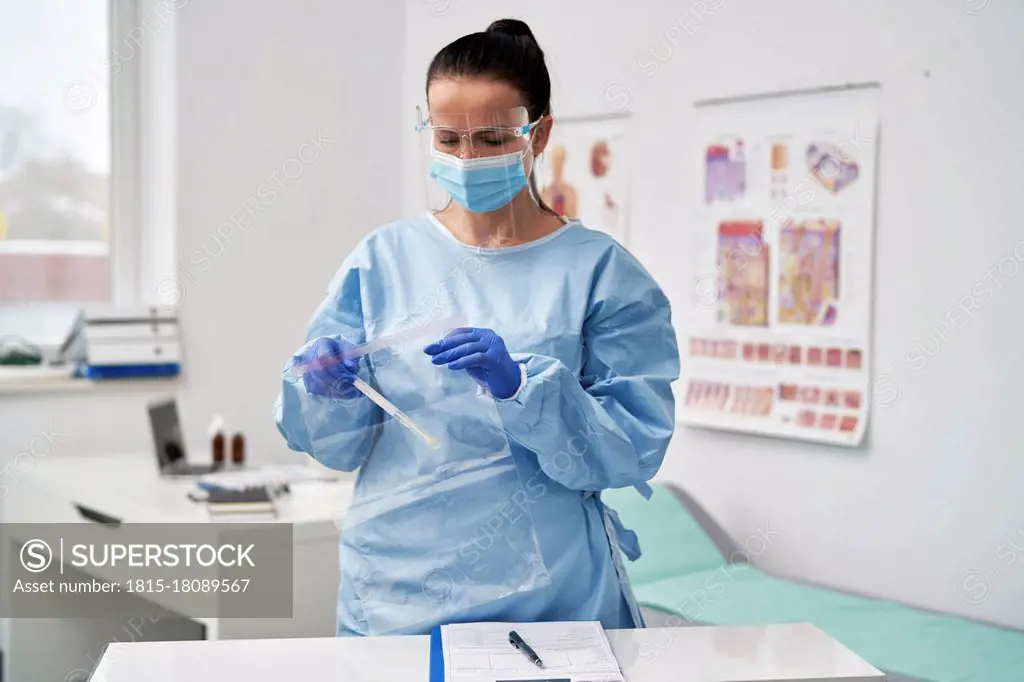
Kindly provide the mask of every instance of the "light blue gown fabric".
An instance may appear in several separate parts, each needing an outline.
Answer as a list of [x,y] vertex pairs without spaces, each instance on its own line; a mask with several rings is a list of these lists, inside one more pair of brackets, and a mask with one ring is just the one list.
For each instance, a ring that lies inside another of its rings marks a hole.
[[[363,240],[335,275],[307,330],[307,343],[320,336],[340,334],[353,343],[364,343],[415,321],[423,325],[459,312],[465,315],[471,326],[491,328],[501,335],[514,360],[525,364],[528,379],[515,400],[497,401],[497,409],[530,502],[529,509],[552,584],[475,607],[446,621],[495,621],[600,620],[606,628],[643,626],[622,565],[622,555],[638,557],[637,539],[600,500],[601,490],[636,486],[641,492],[660,467],[674,428],[674,401],[671,385],[679,376],[678,348],[666,296],[635,258],[610,237],[574,222],[537,241],[501,249],[482,249],[462,244],[429,213],[382,227]],[[317,460],[334,469],[353,472],[369,458],[389,456],[374,449],[374,440],[350,423],[366,416],[348,405],[337,410],[338,438],[332,438],[330,452],[318,447]],[[279,429],[292,450],[314,452],[302,412],[302,383],[285,379],[274,411]],[[375,634],[362,616],[358,596],[353,592],[343,554],[336,626],[338,635]],[[427,633],[431,622],[401,634]],[[360,500],[362,480],[356,479],[355,499]]]

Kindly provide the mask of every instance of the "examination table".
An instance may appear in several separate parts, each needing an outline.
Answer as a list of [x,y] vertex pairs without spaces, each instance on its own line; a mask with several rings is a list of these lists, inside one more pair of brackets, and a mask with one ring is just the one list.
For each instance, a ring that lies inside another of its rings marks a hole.
[[654,483],[652,499],[647,502],[632,489],[605,491],[601,498],[619,514],[625,526],[637,532],[643,553],[640,559],[626,566],[637,599],[643,609],[649,626],[728,625],[810,622],[888,675],[889,682],[1021,682],[1024,678],[1024,633],[891,602],[770,575],[756,567],[756,559],[731,540],[700,505],[680,487]]

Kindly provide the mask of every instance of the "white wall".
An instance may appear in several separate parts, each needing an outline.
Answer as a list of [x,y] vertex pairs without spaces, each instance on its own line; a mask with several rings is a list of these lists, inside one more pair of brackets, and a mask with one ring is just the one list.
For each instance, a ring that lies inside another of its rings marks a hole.
[[[403,8],[396,3],[363,4],[356,10],[331,0],[183,2],[175,17],[176,69],[149,69],[152,75],[177,73],[161,95],[155,82],[148,83],[146,102],[173,105],[175,111],[146,111],[148,122],[168,128],[147,130],[160,144],[147,146],[171,160],[172,183],[163,164],[143,179],[148,192],[157,187],[173,195],[179,282],[161,281],[160,294],[180,297],[186,373],[177,386],[130,388],[113,387],[72,395],[0,396],[0,468],[51,426],[61,437],[48,456],[21,460],[23,468],[48,466],[50,458],[128,451],[152,458],[145,404],[153,396],[177,391],[189,441],[203,444],[210,417],[218,412],[247,434],[249,457],[256,461],[300,457],[286,448],[273,423],[271,411],[284,361],[302,343],[306,323],[343,258],[366,232],[400,215],[402,182],[393,173],[401,153],[398,139]],[[240,226],[226,240],[216,231],[235,214]],[[149,196],[147,218],[159,220],[162,203]],[[328,140],[322,151],[303,145],[319,135]],[[265,209],[250,218],[242,206],[248,201]],[[5,476],[5,494],[18,495],[17,484]],[[149,34],[151,46],[168,33]],[[310,162],[290,162],[299,155]]]
[[399,215],[401,188],[392,171],[400,150],[397,133],[401,100],[395,84],[401,70],[402,9],[389,3],[363,4],[357,10],[330,0],[276,1],[222,0],[190,3],[180,15],[178,71],[178,276],[184,287],[183,311],[188,373],[183,399],[193,432],[205,430],[209,414],[220,411],[247,433],[255,456],[287,451],[270,417],[284,363],[304,339],[305,327],[334,273],[361,236]]
[[[870,81],[883,84],[874,353],[877,370],[901,381],[899,402],[874,412],[865,446],[855,451],[680,428],[659,477],[684,484],[740,542],[766,525],[779,534],[757,561],[771,571],[1024,629],[1024,551],[1012,564],[1008,539],[1024,548],[1024,440],[1017,421],[1024,362],[1019,350],[1024,339],[1024,275],[992,274],[1003,288],[916,373],[905,356],[919,341],[932,351],[928,331],[1024,238],[1012,193],[1024,185],[1024,171],[1015,157],[1024,146],[1024,103],[1019,86],[1024,60],[1018,38],[1024,26],[1024,5],[986,0],[890,2],[884,0],[831,2],[731,0],[697,3],[716,11],[697,20],[689,1],[490,2],[408,0],[406,11],[405,111],[423,99],[423,77],[431,56],[448,42],[505,15],[528,20],[545,51],[552,71],[555,117],[598,113],[622,101],[624,81],[632,94],[632,248],[666,288],[681,319],[692,274],[685,271],[687,197],[694,140],[688,135],[694,99]],[[406,209],[419,210],[423,205],[413,182],[407,182]],[[664,59],[653,73],[639,62],[652,49]],[[416,151],[407,146],[407,180],[416,179]]]

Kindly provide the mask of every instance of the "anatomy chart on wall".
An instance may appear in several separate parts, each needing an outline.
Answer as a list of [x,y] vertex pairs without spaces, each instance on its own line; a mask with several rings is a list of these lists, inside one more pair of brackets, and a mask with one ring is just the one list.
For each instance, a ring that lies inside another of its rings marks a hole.
[[556,118],[551,138],[537,169],[538,182],[544,202],[559,214],[572,218],[579,218],[585,226],[608,233],[625,246],[627,239],[627,171],[624,150],[624,135],[629,116],[607,116],[581,119]]
[[870,355],[876,158],[879,123],[877,86],[850,87],[700,103],[696,109],[696,187],[688,202],[695,210],[679,227],[692,233],[690,252],[683,254],[690,276],[689,306],[679,323],[683,360],[680,420],[684,424],[852,446],[859,445],[865,432],[870,404]]

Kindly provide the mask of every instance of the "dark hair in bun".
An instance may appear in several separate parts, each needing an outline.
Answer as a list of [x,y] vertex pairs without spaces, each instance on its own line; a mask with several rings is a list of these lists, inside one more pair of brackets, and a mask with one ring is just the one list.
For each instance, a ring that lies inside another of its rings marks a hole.
[[519,92],[529,114],[530,121],[535,121],[550,111],[551,85],[544,55],[528,25],[517,19],[501,19],[491,23],[485,31],[466,35],[444,47],[433,59],[428,69],[426,88],[436,79],[484,77],[507,82]]
[[525,22],[515,19],[501,19],[493,22],[487,27],[487,32],[492,33],[498,33],[517,38],[523,38],[534,45],[538,44],[530,28]]

